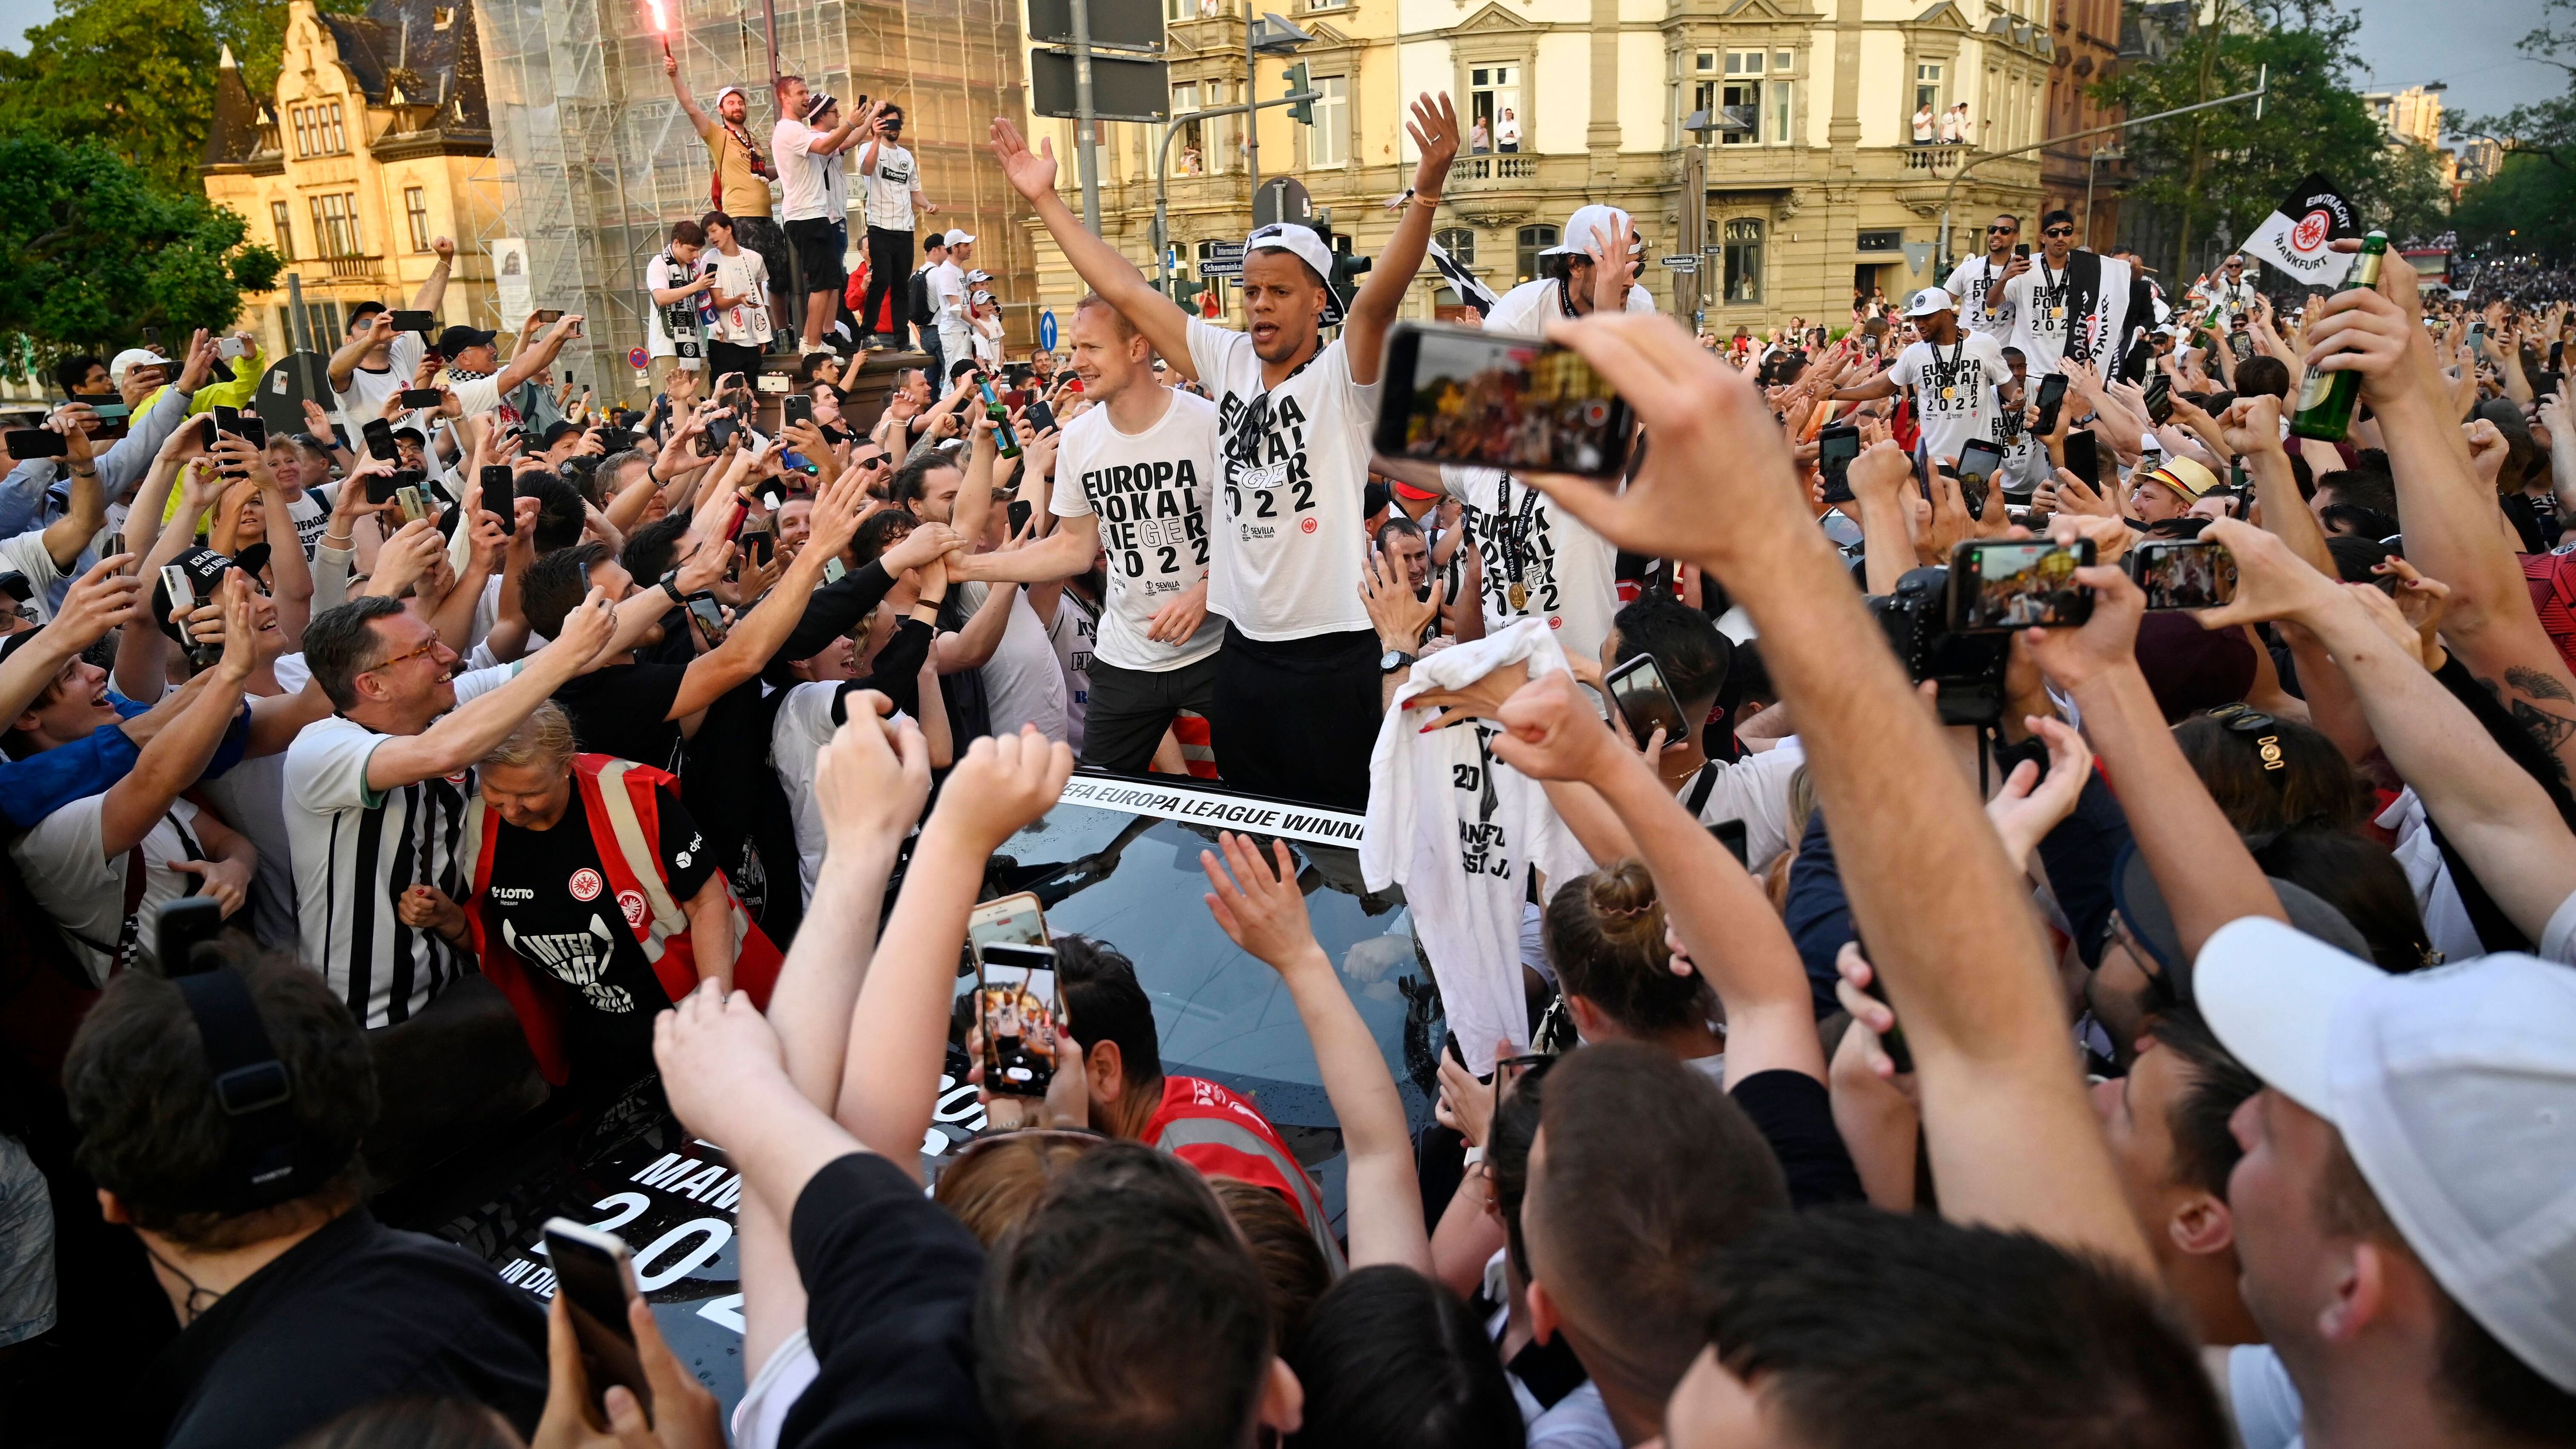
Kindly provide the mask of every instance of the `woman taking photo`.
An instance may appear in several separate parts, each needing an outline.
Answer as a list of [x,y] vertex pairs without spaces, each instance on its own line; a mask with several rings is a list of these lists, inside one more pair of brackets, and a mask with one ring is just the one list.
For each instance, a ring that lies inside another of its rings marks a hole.
[[399,907],[402,921],[478,951],[485,973],[511,1002],[546,1080],[617,1090],[652,1071],[653,1017],[708,979],[765,1001],[779,953],[750,922],[664,771],[611,756],[577,753],[569,716],[549,701],[477,766],[478,792],[465,817],[465,874],[473,886],[462,905],[429,887],[413,886]]

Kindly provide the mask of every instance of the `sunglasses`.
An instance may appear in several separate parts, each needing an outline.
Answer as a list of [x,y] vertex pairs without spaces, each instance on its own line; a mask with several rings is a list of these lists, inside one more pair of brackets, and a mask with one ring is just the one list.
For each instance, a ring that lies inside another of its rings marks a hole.
[[2042,234],[2047,237],[2071,237],[2075,235],[2075,229],[2071,227],[2052,227],[2044,230]]
[[362,672],[382,672],[413,659],[429,655],[440,647],[440,641],[434,638],[419,647],[388,659]]
[[1987,228],[1988,235],[2008,235],[2016,233],[2019,229],[2015,226],[1995,225]]

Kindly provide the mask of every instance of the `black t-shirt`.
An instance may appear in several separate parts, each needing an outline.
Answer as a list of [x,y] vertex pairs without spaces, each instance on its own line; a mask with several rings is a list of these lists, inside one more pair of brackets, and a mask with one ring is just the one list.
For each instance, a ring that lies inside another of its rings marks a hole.
[[1755,1123],[1783,1168],[1793,1208],[1804,1209],[1830,1203],[1864,1201],[1865,1196],[1854,1165],[1831,1116],[1829,1092],[1820,1080],[1797,1071],[1773,1068],[1729,1084],[1728,1093]]
[[[629,1079],[651,1069],[654,1016],[672,1004],[628,923],[648,909],[640,895],[625,900],[611,888],[581,802],[575,797],[553,828],[541,831],[499,824],[486,897],[487,917],[500,939],[555,996],[572,1073],[587,1080]],[[669,891],[681,903],[691,899],[720,865],[691,817],[667,788],[657,787],[658,849]]]
[[667,718],[677,699],[686,671],[685,665],[639,663],[607,666],[576,677],[559,687],[552,698],[568,712],[581,750],[613,755],[677,773],[682,739],[680,724]]
[[976,1388],[971,1316],[985,1254],[972,1235],[897,1167],[874,1155],[853,1152],[820,1168],[797,1197],[790,1220],[791,1245],[808,1297],[807,1327],[819,1374],[790,1410],[779,1438],[780,1449],[828,1445],[909,1446],[986,1446],[995,1441]]
[[465,1250],[424,1235],[386,1228],[361,1207],[335,1219],[218,1299],[165,1349],[146,1374],[136,1402],[138,1441],[181,1449],[270,1449],[359,1406],[390,1397],[456,1397],[493,1407],[523,1435],[534,1430],[548,1390],[547,1326],[543,1309]]

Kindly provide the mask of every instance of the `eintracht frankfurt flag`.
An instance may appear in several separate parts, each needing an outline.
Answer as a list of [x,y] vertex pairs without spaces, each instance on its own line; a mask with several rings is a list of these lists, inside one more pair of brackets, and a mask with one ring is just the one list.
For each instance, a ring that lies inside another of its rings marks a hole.
[[2330,288],[2340,286],[2349,272],[2355,256],[2332,250],[2331,241],[2359,236],[2356,208],[2323,173],[2312,173],[2297,184],[2281,204],[2248,239],[2244,250],[2307,285]]

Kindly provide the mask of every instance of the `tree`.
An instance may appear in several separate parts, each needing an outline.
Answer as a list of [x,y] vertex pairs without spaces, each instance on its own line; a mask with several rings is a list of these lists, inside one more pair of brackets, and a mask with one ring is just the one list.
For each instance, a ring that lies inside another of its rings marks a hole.
[[2452,216],[2459,245],[2468,252],[2536,253],[2558,259],[2576,255],[2576,172],[2552,162],[2543,151],[2508,151],[2496,176],[2466,188]]
[[2498,136],[2506,154],[2536,157],[2563,172],[2576,167],[2576,23],[2563,17],[2576,16],[2576,0],[2547,0],[2543,7],[2544,23],[2518,41],[2515,48],[2526,58],[2559,69],[2569,82],[2569,92],[2552,100],[2521,106],[2496,117],[2463,117],[2452,124],[2453,135],[2468,137]]
[[2384,183],[2377,195],[2359,198],[2367,223],[2385,229],[2394,243],[2402,244],[2411,239],[2428,239],[2451,228],[2451,201],[2441,175],[2441,151],[2426,143],[2410,141],[2390,146]]
[[13,285],[0,291],[0,353],[22,356],[21,337],[43,365],[70,350],[121,348],[138,342],[146,325],[172,333],[229,326],[240,311],[242,294],[272,288],[283,263],[265,246],[246,245],[247,223],[237,214],[214,206],[201,194],[158,187],[146,172],[94,142],[66,146],[46,136],[22,135],[0,140],[0,193],[11,200],[0,212],[0,253],[13,259]]
[[2426,200],[2420,188],[2396,185],[2400,160],[2348,82],[2359,20],[2321,0],[2214,0],[2206,12],[2193,6],[2189,26],[2160,58],[2129,63],[2094,89],[2099,100],[2140,116],[2251,91],[2268,65],[2269,87],[2259,121],[2249,101],[2153,123],[2131,132],[2128,149],[2136,176],[2128,195],[2179,218],[2173,274],[2188,277],[2194,254],[2222,231],[2231,243],[2247,236],[2303,176],[2315,170],[2329,175],[2376,220],[2385,220],[2398,201],[2417,214]]

